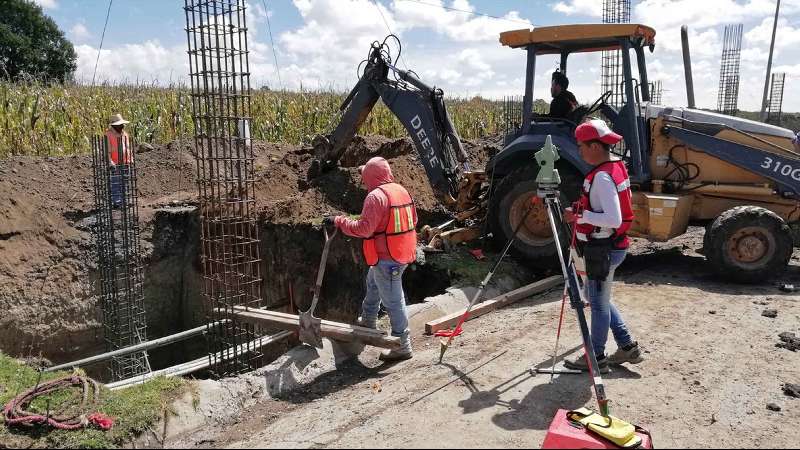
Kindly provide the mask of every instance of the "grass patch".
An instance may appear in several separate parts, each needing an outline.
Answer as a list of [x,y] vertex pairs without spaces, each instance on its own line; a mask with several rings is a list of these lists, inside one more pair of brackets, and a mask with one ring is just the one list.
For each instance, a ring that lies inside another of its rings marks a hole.
[[[4,425],[0,429],[0,446],[20,448],[34,447],[77,448],[118,448],[151,426],[169,410],[169,404],[184,391],[184,382],[178,378],[157,378],[141,385],[113,392],[101,387],[101,398],[96,410],[115,419],[114,427],[107,432],[91,428],[74,431],[53,430],[48,427],[38,426],[31,429],[20,427],[10,428]],[[38,372],[16,360],[0,353],[0,401],[4,405],[22,392],[35,386],[39,378]],[[34,412],[46,412],[48,405],[52,412],[75,406],[79,401],[78,396],[80,391],[76,389],[63,392],[58,392],[46,397],[42,397],[33,402],[30,409]],[[69,372],[42,374],[41,382],[68,376]]]

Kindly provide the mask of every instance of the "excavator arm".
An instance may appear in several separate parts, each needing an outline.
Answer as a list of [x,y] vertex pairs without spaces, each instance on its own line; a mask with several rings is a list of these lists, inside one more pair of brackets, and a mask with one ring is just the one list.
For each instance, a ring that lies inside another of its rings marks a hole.
[[465,196],[464,188],[468,183],[464,183],[464,174],[470,172],[467,157],[455,128],[447,112],[441,89],[430,87],[424,83],[411,71],[405,71],[393,66],[384,40],[383,44],[376,41],[372,46],[364,71],[358,82],[341,105],[342,117],[335,130],[329,135],[316,137],[313,142],[315,160],[309,175],[313,176],[331,169],[335,166],[379,99],[387,106],[403,125],[410,135],[434,192],[441,203],[448,206],[457,205]]

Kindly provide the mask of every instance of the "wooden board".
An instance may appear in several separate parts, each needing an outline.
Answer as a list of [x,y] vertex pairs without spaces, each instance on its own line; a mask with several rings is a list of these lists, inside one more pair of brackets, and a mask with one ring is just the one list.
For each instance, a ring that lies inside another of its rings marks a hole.
[[[398,337],[389,336],[382,331],[332,321],[322,320],[321,327],[321,335],[338,341],[349,342],[359,342],[376,347],[391,349],[400,348],[400,341]],[[244,322],[264,326],[269,326],[292,331],[300,329],[299,316],[285,313],[256,309],[246,309],[242,307],[234,307],[233,315],[238,319]]]
[[[555,275],[522,287],[475,305],[472,309],[467,320],[471,320],[530,296],[540,293],[557,286],[563,284],[563,275]],[[467,309],[465,309],[426,323],[425,328],[426,334],[433,334],[437,331],[444,329],[450,329],[456,326],[458,322]]]

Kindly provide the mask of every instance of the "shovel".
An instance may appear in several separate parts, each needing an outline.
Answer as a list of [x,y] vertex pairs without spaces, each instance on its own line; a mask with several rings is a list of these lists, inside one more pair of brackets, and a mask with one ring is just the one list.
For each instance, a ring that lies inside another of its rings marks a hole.
[[338,228],[335,228],[333,233],[329,236],[327,228],[323,225],[323,229],[325,241],[315,286],[312,303],[309,309],[305,312],[299,311],[299,337],[300,341],[306,344],[320,349],[323,348],[321,333],[321,319],[314,317],[314,312],[318,301],[325,270],[328,253],[331,242],[338,232]]

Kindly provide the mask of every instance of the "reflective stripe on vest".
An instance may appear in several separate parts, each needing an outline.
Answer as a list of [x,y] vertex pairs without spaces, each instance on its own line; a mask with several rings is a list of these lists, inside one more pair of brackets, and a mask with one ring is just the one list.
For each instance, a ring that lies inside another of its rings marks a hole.
[[576,238],[584,242],[593,239],[614,238],[617,249],[626,249],[629,244],[627,233],[632,224],[634,216],[632,205],[632,194],[630,180],[623,161],[612,161],[600,165],[587,174],[583,186],[583,191],[579,203],[581,210],[595,211],[591,206],[590,192],[595,176],[601,172],[608,173],[615,184],[618,195],[622,217],[622,225],[616,229],[596,227],[590,224],[576,224]]
[[366,263],[371,266],[377,265],[379,259],[376,242],[379,239],[385,239],[386,247],[391,258],[396,262],[402,264],[409,264],[416,260],[416,251],[417,237],[415,228],[417,220],[416,211],[411,197],[401,185],[394,183],[389,183],[378,187],[386,196],[389,202],[389,208],[386,227],[384,231],[373,234],[370,238],[364,239],[362,246]]
[[[120,159],[123,164],[130,164],[132,159],[130,148],[130,143],[128,134],[124,132],[120,135],[113,130],[108,130],[105,135],[107,139],[108,143],[109,159],[115,164],[120,164]],[[122,137],[122,147],[120,150],[120,147],[119,137]],[[122,158],[119,157],[120,151],[121,150]]]

